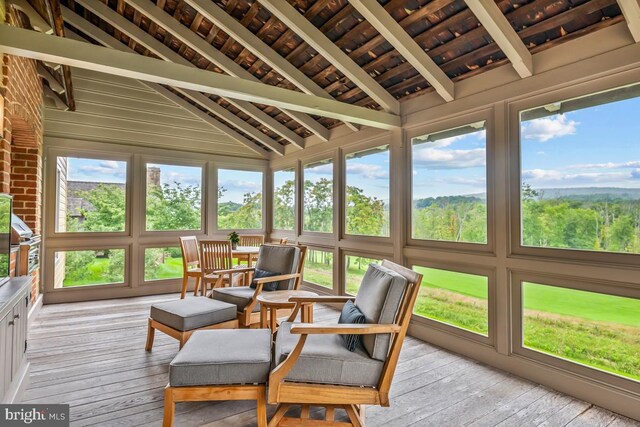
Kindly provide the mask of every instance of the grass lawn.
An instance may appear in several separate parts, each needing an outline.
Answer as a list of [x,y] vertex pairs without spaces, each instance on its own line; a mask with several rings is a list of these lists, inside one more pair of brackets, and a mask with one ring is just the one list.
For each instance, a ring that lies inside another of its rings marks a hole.
[[328,288],[332,288],[333,284],[333,267],[332,263],[327,265],[328,264],[318,263],[312,262],[307,259],[304,266],[304,280],[311,283]]
[[183,266],[181,257],[173,258],[169,257],[165,257],[164,262],[159,265],[157,269],[153,271],[149,271],[145,270],[145,280],[149,281],[152,280],[161,280],[178,278],[182,278],[183,274]]
[[95,258],[86,267],[89,273],[84,277],[76,279],[69,279],[70,275],[67,274],[63,282],[63,287],[89,286],[116,283],[120,283],[124,281],[124,275],[116,280],[109,280],[105,275],[109,262],[109,258]]

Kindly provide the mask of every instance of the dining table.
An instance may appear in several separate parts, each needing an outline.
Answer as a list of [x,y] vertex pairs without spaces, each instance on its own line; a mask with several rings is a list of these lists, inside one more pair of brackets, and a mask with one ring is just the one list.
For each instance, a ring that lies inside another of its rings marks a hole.
[[238,264],[242,261],[247,261],[247,266],[252,268],[252,263],[255,258],[257,258],[259,252],[260,246],[237,246],[236,249],[232,248],[232,258],[238,259]]

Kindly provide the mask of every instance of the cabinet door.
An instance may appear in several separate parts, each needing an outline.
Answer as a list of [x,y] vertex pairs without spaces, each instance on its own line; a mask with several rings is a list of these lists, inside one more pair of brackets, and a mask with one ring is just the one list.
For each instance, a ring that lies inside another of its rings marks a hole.
[[0,402],[2,402],[11,382],[11,369],[12,361],[11,363],[12,343],[12,328],[9,323],[13,313],[10,312],[0,320]]
[[25,345],[27,321],[26,304],[25,299],[21,299],[19,303],[13,308],[13,322],[14,320],[13,333],[12,376],[12,380],[16,379],[19,370],[25,356]]

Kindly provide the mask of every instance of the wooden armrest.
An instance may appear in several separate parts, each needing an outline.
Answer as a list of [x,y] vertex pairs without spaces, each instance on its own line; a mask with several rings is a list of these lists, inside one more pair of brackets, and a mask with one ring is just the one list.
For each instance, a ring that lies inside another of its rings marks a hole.
[[253,267],[245,267],[243,268],[236,268],[224,270],[215,270],[208,274],[220,275],[222,274],[241,273],[250,272],[255,270],[255,268]]
[[289,302],[308,303],[345,303],[348,301],[354,301],[356,297],[350,296],[308,296],[304,297],[290,297]]
[[254,280],[255,283],[268,283],[291,279],[300,277],[300,273],[297,273],[293,274],[289,274],[274,276],[255,279]]
[[341,335],[362,334],[398,333],[401,329],[400,325],[390,324],[307,324],[296,324],[291,327],[290,333],[295,334],[339,334]]

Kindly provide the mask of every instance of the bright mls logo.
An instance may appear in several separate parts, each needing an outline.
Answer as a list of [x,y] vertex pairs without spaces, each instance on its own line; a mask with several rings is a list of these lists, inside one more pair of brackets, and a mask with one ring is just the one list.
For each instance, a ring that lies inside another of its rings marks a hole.
[[31,405],[13,404],[11,405],[0,405],[0,425],[4,427],[22,426],[45,427],[67,427],[70,425],[69,420],[69,405],[60,404],[50,405]]

